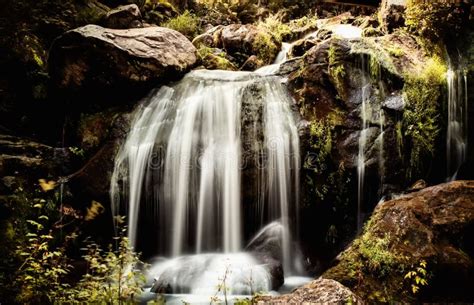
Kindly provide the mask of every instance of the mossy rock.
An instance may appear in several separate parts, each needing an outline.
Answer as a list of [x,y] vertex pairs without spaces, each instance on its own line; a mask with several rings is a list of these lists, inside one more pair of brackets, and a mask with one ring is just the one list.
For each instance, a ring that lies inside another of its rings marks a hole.
[[324,273],[323,277],[339,281],[364,299],[373,302],[381,303],[400,302],[429,302],[438,301],[463,302],[474,299],[473,289],[474,273],[473,249],[468,245],[472,240],[472,230],[474,222],[474,183],[470,181],[457,181],[428,188],[379,204],[360,237],[355,240],[349,248],[342,253],[334,266]]

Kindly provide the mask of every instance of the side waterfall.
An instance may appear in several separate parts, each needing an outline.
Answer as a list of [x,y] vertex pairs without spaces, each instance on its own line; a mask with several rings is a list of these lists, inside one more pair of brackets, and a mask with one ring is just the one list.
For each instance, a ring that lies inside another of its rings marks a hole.
[[[361,123],[360,134],[358,143],[357,166],[357,179],[358,183],[357,188],[358,195],[357,212],[357,228],[358,232],[362,229],[363,221],[362,206],[366,200],[364,196],[366,191],[365,187],[366,169],[368,157],[376,158],[380,180],[380,185],[379,192],[382,193],[383,189],[385,165],[384,148],[384,128],[385,120],[384,111],[382,107],[382,102],[385,98],[385,94],[383,85],[381,81],[381,68],[378,62],[361,53],[359,60],[360,64],[359,66],[361,74],[359,97],[360,99],[360,115]],[[369,137],[376,143],[377,155],[368,156],[369,151],[375,147],[368,147]],[[376,130],[375,134],[378,138],[374,139],[374,130]]]
[[454,69],[450,63],[447,75],[448,99],[448,113],[447,136],[447,170],[448,180],[455,180],[459,169],[466,160],[467,148],[468,143],[467,139],[468,133],[468,93],[467,73],[462,69]]
[[[136,113],[131,130],[116,160],[111,189],[114,213],[119,214],[126,211],[128,226],[128,236],[133,247],[137,247],[144,234],[160,241],[158,254],[173,257],[176,264],[181,265],[183,255],[206,253],[232,253],[239,263],[255,261],[239,254],[245,241],[243,226],[246,222],[258,223],[264,218],[266,224],[278,220],[285,229],[281,237],[282,264],[285,273],[291,273],[293,256],[291,234],[294,228],[298,194],[300,157],[298,131],[290,108],[292,101],[279,77],[258,73],[198,70],[191,72],[173,87],[163,87],[149,96],[144,104]],[[255,219],[244,219],[245,204],[242,200],[242,186],[250,181],[242,181],[242,174],[248,162],[243,156],[243,148],[250,142],[257,148],[258,158],[262,160],[258,184],[260,194],[254,194],[255,198],[263,198],[261,212]],[[158,236],[152,236],[141,228],[142,221],[159,226]],[[248,123],[264,138],[242,138]],[[194,263],[208,264],[216,258],[207,256],[191,258]],[[190,281],[195,285],[201,284],[194,274]],[[253,112],[244,122],[242,114],[249,111]],[[154,270],[164,273],[164,264]],[[202,287],[193,287],[190,291],[201,291]]]

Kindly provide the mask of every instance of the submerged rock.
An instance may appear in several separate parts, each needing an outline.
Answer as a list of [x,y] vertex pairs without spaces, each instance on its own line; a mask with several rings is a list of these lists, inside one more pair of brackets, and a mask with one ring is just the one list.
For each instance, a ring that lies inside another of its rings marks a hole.
[[197,61],[196,49],[187,38],[178,32],[170,29],[158,27],[139,28],[126,30],[108,29],[94,25],[88,25],[68,32],[57,39],[52,46],[49,59],[50,73],[53,81],[59,88],[78,89],[89,87],[105,89],[101,86],[119,88],[126,86],[150,83],[178,78],[188,71]]
[[154,279],[154,282],[150,292],[161,293],[189,293],[201,295],[214,295],[218,289],[217,287],[225,282],[225,286],[228,294],[237,294],[250,295],[258,291],[269,291],[276,288],[272,276],[274,266],[267,265],[261,262],[250,254],[244,253],[234,253],[232,254],[200,254],[160,260],[154,264],[149,271],[149,280]]
[[[379,204],[375,210],[362,235],[345,251],[341,254],[336,265],[324,273],[323,277],[336,280],[350,288],[358,295],[374,302],[411,302],[415,301],[434,302],[441,300],[449,300],[453,302],[472,302],[474,298],[474,238],[474,181],[456,181],[423,189]],[[418,278],[407,276],[408,272],[414,272]],[[413,285],[420,292],[414,291]],[[427,282],[420,284],[421,279]]]
[[295,290],[289,294],[273,297],[269,296],[257,297],[256,304],[262,305],[267,304],[349,304],[361,304],[365,303],[348,288],[336,281],[327,279],[317,279]]

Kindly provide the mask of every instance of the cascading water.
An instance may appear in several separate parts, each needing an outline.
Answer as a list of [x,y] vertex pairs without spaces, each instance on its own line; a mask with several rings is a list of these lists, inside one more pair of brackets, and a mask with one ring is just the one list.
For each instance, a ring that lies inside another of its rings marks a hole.
[[[282,264],[285,274],[291,274],[293,268],[292,233],[297,209],[300,158],[298,133],[290,106],[291,100],[279,77],[256,73],[198,70],[190,73],[173,87],[164,87],[150,96],[147,103],[137,111],[131,130],[116,160],[111,190],[115,213],[119,214],[125,207],[128,211],[128,235],[132,245],[137,247],[143,231],[142,222],[151,223],[159,227],[158,236],[151,237],[160,240],[158,254],[174,257],[151,268],[158,273],[152,275],[165,280],[171,272],[177,274],[166,284],[178,291],[183,290],[183,277],[193,284],[184,289],[190,292],[209,291],[209,282],[199,281],[200,270],[208,266],[221,266],[218,260],[227,259],[231,272],[229,282],[235,284],[233,293],[247,293],[243,273],[253,272],[260,284],[254,284],[261,289],[270,289],[267,275],[262,274],[260,263],[248,253],[241,253],[244,240],[242,223],[264,220],[264,224],[277,220],[282,224],[281,249]],[[243,142],[256,141],[261,149],[263,165],[258,183],[263,205],[255,215],[255,219],[245,219],[244,206],[241,198],[242,172],[246,170],[246,160],[242,160]],[[263,139],[244,139],[242,114],[250,104],[254,109],[253,122],[244,122],[251,125],[263,135]],[[188,254],[194,254],[190,264],[182,264]]]
[[467,122],[468,118],[467,106],[468,102],[468,85],[466,72],[462,69],[454,69],[450,63],[447,75],[448,99],[448,113],[447,136],[447,172],[449,180],[455,180],[459,169],[466,160],[467,148],[468,143],[467,138],[468,130],[468,126]]
[[361,104],[360,108],[361,124],[361,129],[359,139],[359,144],[357,160],[358,191],[357,221],[357,230],[360,230],[362,226],[362,222],[361,209],[364,197],[363,198],[364,192],[365,166],[365,148],[367,140],[368,122],[368,107],[369,103],[368,98],[369,98],[367,90],[370,85],[370,78],[367,76],[368,74],[366,67],[365,57],[361,56],[362,77],[361,88]]
[[380,181],[380,187],[379,192],[383,192],[384,162],[384,129],[385,119],[384,112],[381,101],[385,99],[385,94],[383,84],[381,81],[381,72],[379,63],[369,57],[367,62],[367,55],[361,54],[359,59],[360,63],[360,107],[361,129],[358,144],[357,167],[358,194],[357,215],[357,227],[358,233],[362,228],[363,220],[362,209],[365,199],[364,195],[365,191],[365,186],[367,155],[369,148],[367,146],[369,138],[374,136],[373,131],[374,127],[371,127],[371,122],[378,125],[378,135],[376,139],[372,139],[377,145],[378,153],[377,158]]

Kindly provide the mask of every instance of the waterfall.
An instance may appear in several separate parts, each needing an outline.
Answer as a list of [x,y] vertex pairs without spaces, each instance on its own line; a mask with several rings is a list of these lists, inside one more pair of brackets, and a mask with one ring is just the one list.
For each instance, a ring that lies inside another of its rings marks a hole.
[[[364,195],[365,189],[366,168],[368,160],[367,154],[376,147],[378,154],[376,155],[372,153],[371,157],[376,158],[380,180],[379,194],[382,195],[383,189],[385,165],[384,154],[384,131],[385,117],[382,102],[386,96],[385,88],[381,79],[381,66],[376,60],[363,54],[360,54],[359,62],[360,73],[361,71],[359,96],[360,100],[360,115],[361,123],[360,134],[358,142],[357,167],[357,231],[359,232],[362,228],[363,221],[362,210],[362,206],[366,200]],[[378,129],[375,134],[378,138],[374,138],[374,126],[370,124],[377,125]],[[374,147],[367,147],[370,143]]]
[[467,148],[468,143],[467,138],[468,130],[468,126],[467,122],[468,118],[468,94],[467,73],[462,69],[454,69],[450,62],[447,74],[448,100],[448,112],[447,135],[447,172],[449,180],[455,180],[459,169],[466,160]]
[[370,97],[367,91],[368,91],[370,84],[370,77],[368,77],[367,65],[364,57],[362,54],[361,59],[362,74],[361,91],[361,104],[360,109],[361,125],[361,129],[359,139],[357,161],[358,194],[357,217],[357,230],[360,230],[362,226],[362,222],[361,209],[364,198],[365,163],[365,152],[367,139],[368,123],[368,108],[370,105],[368,100]]
[[[236,253],[242,250],[247,237],[243,235],[243,225],[247,222],[267,224],[276,220],[280,221],[284,228],[281,238],[282,263],[285,273],[292,273],[292,233],[296,227],[300,158],[298,133],[290,106],[292,101],[279,77],[262,75],[257,73],[197,70],[190,73],[174,86],[161,88],[150,95],[136,112],[131,130],[116,159],[111,189],[113,212],[117,215],[126,210],[128,227],[128,236],[133,247],[137,247],[145,229],[141,228],[142,222],[152,223],[159,228],[158,236],[149,236],[160,241],[158,254],[174,257],[177,263],[182,255],[208,253],[229,253],[229,257],[239,257],[238,261],[244,260]],[[250,141],[263,162],[258,181],[242,181],[242,172],[248,170],[243,150]],[[245,219],[242,189],[243,183],[258,183],[258,193],[253,194],[253,198],[262,198],[254,219]],[[246,123],[264,137],[245,138]],[[194,261],[204,262],[210,259]]]

